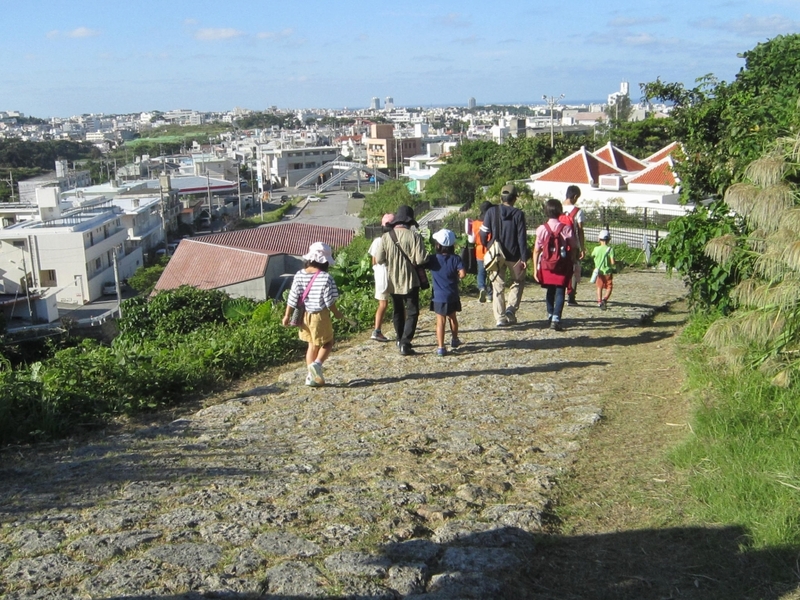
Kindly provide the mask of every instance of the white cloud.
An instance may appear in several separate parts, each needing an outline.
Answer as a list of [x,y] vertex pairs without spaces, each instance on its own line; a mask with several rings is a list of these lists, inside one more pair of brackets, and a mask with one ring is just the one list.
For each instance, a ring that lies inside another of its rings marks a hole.
[[290,28],[287,28],[280,31],[274,32],[270,31],[264,32],[260,32],[255,36],[259,39],[266,39],[270,40],[275,39],[283,39],[293,36],[294,30]]
[[474,34],[464,38],[459,38],[452,40],[456,43],[464,45],[472,45],[477,43],[483,39]]
[[465,28],[471,26],[471,23],[460,13],[452,12],[439,18],[438,21],[440,25],[456,28]]
[[738,19],[724,21],[714,18],[692,22],[693,26],[706,29],[711,29],[733,33],[740,36],[753,37],[772,37],[776,35],[794,32],[800,29],[800,22],[782,15],[758,16],[748,14]]
[[202,28],[195,31],[194,38],[201,41],[215,41],[232,39],[242,36],[244,33],[233,28]]
[[99,35],[99,31],[88,28],[82,26],[70,31],[65,33],[66,36],[72,38],[81,38],[94,37]]
[[640,33],[638,34],[623,36],[622,41],[627,45],[641,46],[648,45],[652,45],[657,43],[657,39],[651,35],[646,33]]
[[609,22],[609,26],[614,27],[631,27],[649,24],[656,24],[666,22],[666,18],[662,16],[654,16],[650,17],[635,18],[625,17],[618,17],[613,19]]
[[60,33],[58,30],[50,30],[45,36],[49,39],[54,39],[58,37]]

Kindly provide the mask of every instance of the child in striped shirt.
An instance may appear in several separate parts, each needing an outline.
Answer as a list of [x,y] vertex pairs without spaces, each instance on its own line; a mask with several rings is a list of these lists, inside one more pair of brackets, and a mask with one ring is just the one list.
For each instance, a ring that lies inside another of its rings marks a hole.
[[308,253],[302,257],[306,260],[305,267],[295,274],[288,297],[286,310],[282,322],[284,326],[288,326],[292,310],[302,303],[304,307],[303,322],[299,330],[299,338],[308,343],[306,358],[308,373],[304,383],[311,387],[319,387],[324,385],[323,364],[330,354],[335,340],[331,318],[331,312],[338,319],[345,318],[335,303],[339,295],[338,289],[333,278],[327,271],[333,260],[331,248],[327,244],[316,242],[310,246]]

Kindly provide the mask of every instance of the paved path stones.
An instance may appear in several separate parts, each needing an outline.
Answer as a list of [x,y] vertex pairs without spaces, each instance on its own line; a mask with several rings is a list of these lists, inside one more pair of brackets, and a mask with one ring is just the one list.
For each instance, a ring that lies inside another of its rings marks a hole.
[[150,597],[301,598],[345,597],[438,599],[523,597],[528,593],[525,564],[536,546],[556,477],[574,461],[583,433],[602,417],[597,382],[611,374],[627,375],[617,352],[628,345],[654,343],[672,333],[641,323],[657,309],[683,295],[682,283],[659,272],[636,272],[619,275],[608,312],[596,309],[588,284],[578,289],[582,306],[565,308],[566,331],[558,333],[545,327],[543,289],[527,287],[517,327],[494,328],[490,306],[467,298],[460,316],[462,347],[443,358],[436,358],[431,313],[422,315],[415,357],[401,357],[393,345],[366,341],[335,352],[325,367],[329,385],[319,390],[303,387],[304,368],[290,368],[272,382],[171,422],[75,445],[68,443],[3,451],[0,469],[0,596],[13,599]]

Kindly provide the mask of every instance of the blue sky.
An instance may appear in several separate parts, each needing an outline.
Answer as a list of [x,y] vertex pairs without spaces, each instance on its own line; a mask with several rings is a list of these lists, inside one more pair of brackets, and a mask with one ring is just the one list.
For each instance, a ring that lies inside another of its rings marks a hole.
[[639,94],[638,84],[656,79],[689,83],[708,72],[730,81],[744,63],[736,55],[780,34],[800,32],[800,0],[697,0],[661,1],[645,0],[530,2],[502,0],[408,1],[395,3],[252,0],[248,3],[139,1],[127,3],[87,0],[74,1],[0,2],[0,110],[19,110],[31,116],[64,116],[92,112],[120,113],[181,108],[223,111],[237,106],[259,110],[274,105],[282,108],[365,107],[373,96],[392,96],[398,106],[465,105],[471,95],[480,103],[535,102],[544,95],[565,95],[564,102],[603,99],[626,79],[636,100]]

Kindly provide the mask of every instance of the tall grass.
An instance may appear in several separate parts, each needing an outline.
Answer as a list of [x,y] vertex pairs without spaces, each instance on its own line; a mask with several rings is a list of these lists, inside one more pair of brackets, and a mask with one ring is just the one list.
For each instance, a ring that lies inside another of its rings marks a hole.
[[689,381],[699,400],[692,425],[694,435],[691,440],[673,453],[672,458],[677,467],[689,470],[691,491],[701,502],[701,517],[708,521],[745,526],[750,536],[749,544],[755,547],[795,545],[800,542],[800,387],[781,388],[770,385],[769,379],[757,371],[734,372],[720,368],[708,349],[698,345],[688,346],[690,342],[698,340],[710,319],[702,318],[697,320],[683,333],[687,351],[686,362]]

